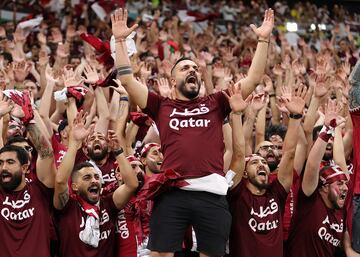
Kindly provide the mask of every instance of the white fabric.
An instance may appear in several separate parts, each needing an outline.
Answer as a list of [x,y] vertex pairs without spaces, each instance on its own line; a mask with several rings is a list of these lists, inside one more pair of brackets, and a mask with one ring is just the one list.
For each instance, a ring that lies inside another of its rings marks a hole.
[[102,7],[97,3],[95,3],[91,5],[91,7],[92,9],[99,18],[100,20],[105,21],[105,19],[107,15],[107,14],[103,8],[104,7]]
[[147,246],[149,238],[147,237],[146,237],[143,242],[139,245],[138,244],[137,251],[137,257],[149,257],[150,255],[150,251],[148,248],[147,250]]
[[[136,45],[134,39],[133,39],[136,34],[136,33],[134,30],[126,39],[125,43],[126,43],[128,55],[129,57],[136,53],[137,53]],[[111,55],[114,60],[116,59],[115,42],[115,37],[113,36],[111,36],[110,43]]]
[[79,236],[80,240],[83,242],[96,248],[98,246],[100,239],[99,216],[95,213],[97,217],[98,218],[88,215],[86,219],[85,226],[84,230],[80,231]]
[[17,27],[21,28],[22,29],[27,29],[31,30],[36,27],[39,26],[43,19],[43,17],[41,16],[39,17],[22,22],[17,25]]
[[203,191],[216,194],[219,195],[226,195],[228,190],[229,186],[225,177],[215,173],[210,175],[198,178],[189,179],[185,179],[185,181],[190,184],[189,185],[179,188],[181,189],[191,191]]
[[68,98],[67,97],[67,88],[64,88],[64,89],[54,92],[54,97],[55,101],[60,102],[67,102]]

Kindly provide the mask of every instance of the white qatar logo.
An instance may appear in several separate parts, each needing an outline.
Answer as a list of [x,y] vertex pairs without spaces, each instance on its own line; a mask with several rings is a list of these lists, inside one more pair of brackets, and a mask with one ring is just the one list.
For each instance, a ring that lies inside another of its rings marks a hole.
[[[278,219],[272,220],[273,221],[269,220],[263,222],[259,222],[254,218],[249,219],[249,220],[248,224],[253,231],[255,232],[260,231],[269,231],[275,229],[279,226],[279,221]],[[260,206],[259,211],[255,211],[253,207],[251,209],[250,215],[255,216],[261,219],[265,218],[270,215],[276,213],[280,210],[279,209],[277,202],[276,203],[273,197],[269,202],[269,206],[265,206],[267,207],[265,208],[262,206]]]
[[175,107],[169,117],[173,117],[173,116],[177,115],[177,117],[191,117],[190,119],[186,120],[180,120],[177,118],[172,118],[169,123],[170,128],[171,128],[178,131],[181,128],[189,128],[204,127],[208,127],[210,122],[210,120],[206,119],[193,119],[192,117],[209,113],[210,112],[209,108],[206,107],[205,104],[200,104],[200,108],[195,108],[191,110],[185,108],[184,112],[178,111]]
[[[326,241],[336,247],[340,245],[340,240],[332,235],[333,234],[330,234],[325,226],[321,226],[318,231],[318,235],[320,238],[321,239]],[[340,224],[334,223],[330,223],[329,217],[327,215],[326,217],[322,223],[324,225],[329,224],[330,230],[332,230],[338,233],[342,233],[343,231],[343,220],[342,218]]]

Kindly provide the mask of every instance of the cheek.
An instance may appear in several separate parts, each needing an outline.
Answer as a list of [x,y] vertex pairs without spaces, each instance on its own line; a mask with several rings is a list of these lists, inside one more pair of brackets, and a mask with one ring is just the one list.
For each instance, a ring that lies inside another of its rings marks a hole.
[[338,187],[333,187],[330,189],[332,194],[337,197],[338,196],[340,195],[340,191]]

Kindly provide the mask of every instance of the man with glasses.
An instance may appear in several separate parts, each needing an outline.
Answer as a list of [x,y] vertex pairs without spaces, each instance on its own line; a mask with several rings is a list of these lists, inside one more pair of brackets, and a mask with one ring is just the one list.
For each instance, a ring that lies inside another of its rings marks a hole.
[[276,171],[280,161],[280,155],[279,157],[278,147],[269,141],[263,141],[256,147],[255,152],[259,155],[265,159],[270,169],[270,172],[272,172]]

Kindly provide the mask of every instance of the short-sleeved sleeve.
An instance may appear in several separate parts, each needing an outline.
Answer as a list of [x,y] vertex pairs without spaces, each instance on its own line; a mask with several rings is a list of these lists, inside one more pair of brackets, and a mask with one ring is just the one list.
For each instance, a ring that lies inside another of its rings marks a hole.
[[143,112],[150,116],[153,120],[156,120],[160,106],[161,102],[161,101],[165,98],[149,91],[147,101],[147,105],[145,109],[143,109]]
[[[223,115],[224,115],[223,118],[227,117],[231,111],[231,108],[229,104],[228,100],[224,94],[223,91],[221,91],[214,94],[214,97],[216,97],[218,103],[220,108],[221,108]],[[225,90],[226,93],[229,94],[228,90]]]

